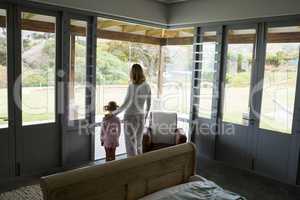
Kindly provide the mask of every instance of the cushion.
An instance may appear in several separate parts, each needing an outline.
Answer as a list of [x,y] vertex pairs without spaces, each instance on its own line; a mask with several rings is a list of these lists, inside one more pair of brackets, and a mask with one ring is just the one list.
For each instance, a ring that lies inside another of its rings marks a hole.
[[152,143],[158,143],[169,144],[171,145],[176,144],[176,136],[175,131],[177,127],[177,115],[176,113],[156,112],[152,112],[151,115],[151,121],[150,125],[151,131],[152,136],[151,134]]

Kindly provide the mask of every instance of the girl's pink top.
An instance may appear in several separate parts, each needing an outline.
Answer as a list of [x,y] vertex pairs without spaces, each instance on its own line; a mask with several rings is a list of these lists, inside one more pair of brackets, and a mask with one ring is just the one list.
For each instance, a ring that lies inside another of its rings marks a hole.
[[109,148],[116,148],[118,145],[119,147],[119,140],[121,129],[121,124],[120,120],[117,116],[113,115],[111,116],[105,116],[102,121],[101,130],[101,142],[104,147]]

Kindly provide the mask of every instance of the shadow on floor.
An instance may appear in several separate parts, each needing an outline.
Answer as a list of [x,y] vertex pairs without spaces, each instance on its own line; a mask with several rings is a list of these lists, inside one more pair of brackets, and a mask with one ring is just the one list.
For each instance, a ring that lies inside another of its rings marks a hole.
[[[99,159],[99,160],[88,163],[71,166],[61,167],[42,174],[32,175],[33,176],[18,177],[14,177],[4,181],[3,183],[0,179],[0,193],[8,192],[9,191],[20,188],[25,186],[36,185],[40,183],[40,177],[49,175],[70,170],[88,166],[100,165],[106,163],[105,159]],[[117,155],[116,160],[124,159],[127,158],[127,154],[122,153],[124,154]]]
[[198,170],[198,174],[208,179],[213,181],[223,188],[232,191],[241,195],[247,198],[247,200],[300,200],[300,187],[296,187],[284,184],[255,174],[245,170],[237,169],[231,167],[220,163],[216,163],[207,165]]

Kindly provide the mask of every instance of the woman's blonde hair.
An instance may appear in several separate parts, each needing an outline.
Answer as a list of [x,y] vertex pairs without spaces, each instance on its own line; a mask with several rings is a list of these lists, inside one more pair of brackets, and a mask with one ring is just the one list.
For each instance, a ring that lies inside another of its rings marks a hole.
[[133,64],[131,69],[130,76],[131,82],[134,84],[142,84],[146,79],[142,68],[141,65],[137,64]]

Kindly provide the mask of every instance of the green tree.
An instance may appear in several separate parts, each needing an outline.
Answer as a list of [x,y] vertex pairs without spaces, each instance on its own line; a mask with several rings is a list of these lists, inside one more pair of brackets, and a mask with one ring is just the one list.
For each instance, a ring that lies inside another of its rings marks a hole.
[[286,61],[286,56],[284,52],[283,51],[279,51],[274,54],[268,54],[267,58],[266,59],[266,63],[273,66],[272,69],[272,70],[276,70],[281,65],[285,63],[286,63],[287,59]]
[[237,56],[237,72],[239,73],[245,71],[242,69],[243,59],[244,59],[242,54],[239,53]]
[[97,82],[103,84],[101,85],[108,84],[124,84],[128,83],[128,66],[126,62],[124,62],[114,55],[104,51],[99,51],[101,52],[98,52],[96,72],[97,77]]

